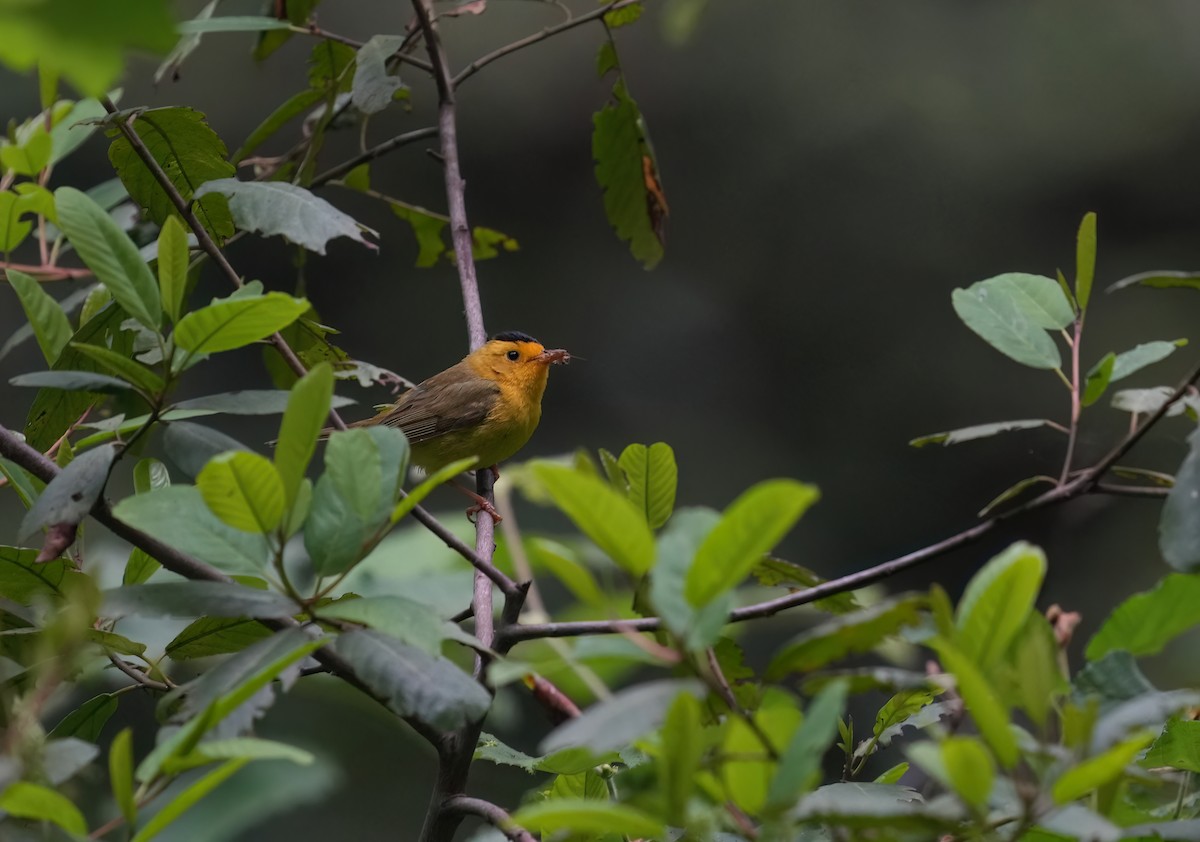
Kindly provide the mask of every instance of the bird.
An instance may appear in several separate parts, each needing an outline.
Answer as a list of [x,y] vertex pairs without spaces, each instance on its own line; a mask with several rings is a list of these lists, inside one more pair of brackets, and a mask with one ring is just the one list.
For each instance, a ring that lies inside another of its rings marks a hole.
[[[518,331],[505,331],[492,335],[485,343],[451,367],[424,380],[401,395],[395,403],[384,406],[375,416],[347,424],[352,428],[382,425],[400,429],[410,442],[410,461],[431,474],[455,461],[474,456],[478,467],[489,467],[498,478],[498,464],[516,454],[528,441],[540,422],[542,398],[547,384],[549,365],[569,363],[571,356],[565,349],[549,349],[528,334]],[[477,501],[468,514],[484,510],[496,518],[494,510],[484,499],[462,487],[457,486]]]

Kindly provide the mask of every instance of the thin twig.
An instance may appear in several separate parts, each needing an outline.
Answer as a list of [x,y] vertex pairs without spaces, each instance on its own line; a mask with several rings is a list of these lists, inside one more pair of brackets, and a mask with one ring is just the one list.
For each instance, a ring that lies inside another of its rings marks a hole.
[[167,684],[151,679],[147,675],[113,653],[109,653],[108,656],[111,663],[118,669],[132,679],[138,684],[146,688],[165,692],[171,689]]
[[1059,481],[1064,484],[1070,475],[1077,441],[1082,407],[1081,400],[1082,387],[1080,368],[1080,347],[1082,342],[1084,314],[1080,312],[1076,317],[1074,323],[1074,339],[1068,337],[1071,353],[1072,370],[1071,385],[1071,412],[1067,446]]
[[314,189],[339,178],[348,173],[361,164],[367,163],[408,144],[424,139],[436,136],[438,132],[437,127],[426,127],[398,135],[372,147],[342,163],[337,165],[313,178],[310,186]]
[[[99,522],[120,538],[145,552],[160,563],[163,567],[188,579],[232,583],[231,577],[205,563],[164,543],[158,539],[127,524],[114,516],[106,500],[102,496],[93,507],[91,514]],[[5,427],[0,424],[0,456],[10,460],[44,482],[49,483],[61,472],[58,466]],[[360,679],[347,661],[326,646],[314,652],[312,656],[332,673],[386,707],[389,700],[371,689]],[[403,718],[418,733],[437,748],[441,745],[442,734],[415,717]],[[296,627],[300,623],[290,618],[276,620],[256,619],[273,631]]]
[[484,67],[492,62],[567,30],[604,17],[608,13],[643,1],[641,0],[616,0],[590,12],[570,19],[560,24],[548,27],[539,32],[506,45],[473,61],[451,80],[451,87],[456,88]]
[[[1055,504],[1059,504],[1096,490],[1102,477],[1165,416],[1173,404],[1186,395],[1191,387],[1200,380],[1200,364],[1197,364],[1163,404],[1093,466],[1078,473],[1073,479],[1046,492],[1025,504],[995,515],[963,531],[916,551],[848,575],[826,581],[816,586],[734,610],[727,620],[732,623],[765,617],[830,596],[859,589],[977,541],[1003,522]],[[658,630],[662,624],[659,617],[629,620],[530,624],[507,627],[500,631],[497,647],[504,651],[519,642],[534,639]]]
[[[196,236],[201,249],[209,256],[233,285],[239,289],[245,284],[186,201],[149,150],[140,136],[130,125],[128,121],[117,116],[114,121],[119,130],[162,188],[173,205]],[[304,376],[308,371],[293,350],[277,331],[268,339],[292,371],[299,376]],[[338,430],[347,429],[336,410],[331,409],[329,413],[331,424]],[[101,102],[109,115],[119,115],[116,106],[108,97],[102,97]]]
[[43,281],[68,280],[87,278],[92,276],[92,270],[85,268],[79,268],[61,267],[47,264],[39,265],[33,265],[5,262],[0,262],[0,271],[13,270],[23,272]]
[[530,832],[519,826],[514,824],[509,814],[497,805],[479,798],[463,795],[454,795],[445,799],[441,804],[442,810],[480,817],[500,831],[506,837],[513,842],[536,842],[536,839]]
[[1140,486],[1098,482],[1093,489],[1094,493],[1099,493],[1117,496],[1152,498],[1163,498],[1169,495],[1171,488],[1159,486]]

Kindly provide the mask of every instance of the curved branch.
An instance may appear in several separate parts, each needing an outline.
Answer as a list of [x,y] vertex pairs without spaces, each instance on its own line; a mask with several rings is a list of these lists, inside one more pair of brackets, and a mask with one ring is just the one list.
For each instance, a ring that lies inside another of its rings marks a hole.
[[528,831],[512,822],[511,816],[499,806],[485,800],[464,795],[454,795],[442,801],[442,810],[449,812],[453,812],[480,817],[498,829],[512,842],[536,842],[535,837]]
[[[1093,466],[1082,471],[1074,478],[1013,509],[994,515],[970,528],[921,549],[854,573],[826,581],[816,586],[736,609],[730,613],[728,621],[732,623],[765,617],[830,596],[859,589],[978,540],[1004,521],[1093,492],[1116,493],[1136,493],[1142,496],[1161,496],[1156,489],[1133,489],[1101,483],[1101,478],[1155,425],[1166,416],[1172,405],[1186,395],[1200,379],[1200,364],[1197,364],[1162,405]],[[514,625],[501,629],[497,646],[501,651],[523,641],[544,638],[650,631],[660,628],[663,622],[657,616],[632,620],[610,620]]]

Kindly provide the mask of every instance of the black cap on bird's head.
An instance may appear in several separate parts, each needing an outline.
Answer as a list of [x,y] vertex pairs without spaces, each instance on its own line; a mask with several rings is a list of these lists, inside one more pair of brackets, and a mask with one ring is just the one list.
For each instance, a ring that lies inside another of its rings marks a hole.
[[534,338],[526,333],[518,331],[505,331],[494,334],[489,340],[499,341],[540,343]]

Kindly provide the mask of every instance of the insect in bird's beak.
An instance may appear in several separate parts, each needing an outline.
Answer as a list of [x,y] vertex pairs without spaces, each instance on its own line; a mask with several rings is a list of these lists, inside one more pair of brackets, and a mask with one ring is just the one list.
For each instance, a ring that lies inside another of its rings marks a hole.
[[552,364],[568,364],[571,358],[571,354],[564,349],[548,349],[530,359],[531,361],[547,365]]

